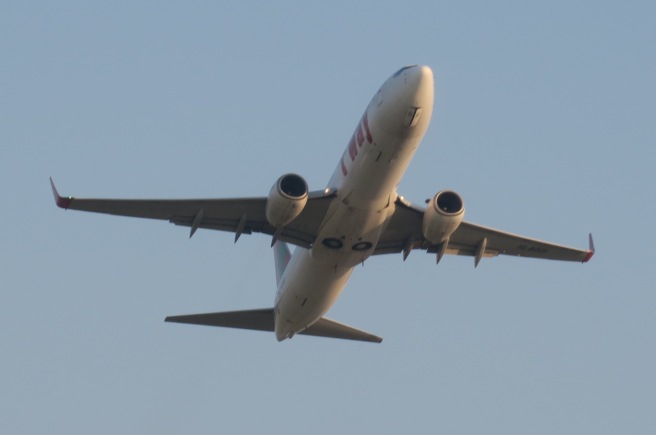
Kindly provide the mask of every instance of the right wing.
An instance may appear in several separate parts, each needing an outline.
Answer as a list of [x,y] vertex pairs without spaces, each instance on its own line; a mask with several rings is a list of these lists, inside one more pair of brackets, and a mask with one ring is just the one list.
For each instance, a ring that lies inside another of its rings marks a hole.
[[374,254],[398,253],[403,252],[406,257],[412,249],[421,249],[431,253],[442,253],[458,255],[475,256],[477,265],[480,258],[504,255],[556,260],[587,262],[595,252],[591,234],[589,238],[589,250],[583,250],[542,241],[502,231],[463,221],[449,238],[447,246],[433,245],[423,237],[422,224],[424,212],[422,208],[416,207],[399,197],[395,203],[395,211],[388,225],[385,229],[375,249]]
[[[268,223],[265,213],[267,197],[224,199],[88,199],[60,196],[51,177],[51,185],[56,204],[59,208],[133,217],[166,220],[177,225],[191,227],[191,235],[199,228],[227,231],[236,233],[235,241],[241,234],[256,232],[274,235],[276,229]],[[319,227],[334,196],[334,192],[317,191],[309,194],[308,201],[301,214],[283,229],[277,239],[308,249],[314,243]]]

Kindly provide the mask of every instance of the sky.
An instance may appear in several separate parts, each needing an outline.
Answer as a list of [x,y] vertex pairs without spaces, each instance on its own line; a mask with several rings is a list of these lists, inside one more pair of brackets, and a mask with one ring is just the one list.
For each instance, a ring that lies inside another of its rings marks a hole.
[[[0,303],[0,434],[338,433],[575,434],[656,434],[656,308],[653,225],[656,218],[656,55],[656,3],[644,1],[249,2],[64,2],[1,2],[0,7]],[[381,345],[301,336],[279,343],[268,333],[163,323],[167,315],[270,307],[276,290],[269,236],[244,236],[234,245],[232,234],[200,229],[190,241],[187,229],[160,222],[65,211],[55,207],[47,177],[53,176],[61,193],[80,197],[159,198],[264,196],[280,174],[302,173],[312,190],[324,189],[365,107],[385,79],[404,64],[428,64],[435,73],[435,108],[431,125],[398,190],[416,204],[448,187],[463,195],[467,221],[584,249],[591,231],[598,251],[587,265],[502,257],[483,260],[475,270],[473,258],[448,256],[436,267],[434,256],[414,251],[404,263],[401,254],[372,258],[356,271],[328,316],[385,338]]]

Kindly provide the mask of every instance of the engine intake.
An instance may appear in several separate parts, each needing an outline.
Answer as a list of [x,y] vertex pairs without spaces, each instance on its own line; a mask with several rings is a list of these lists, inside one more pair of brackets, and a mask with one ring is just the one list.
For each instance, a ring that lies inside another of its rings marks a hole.
[[458,228],[464,217],[464,203],[462,199],[455,191],[445,190],[437,193],[431,200],[425,211],[422,226],[423,234],[426,240],[433,244],[438,244],[443,242],[448,239],[453,232]]
[[293,221],[302,211],[307,203],[308,195],[308,187],[306,181],[300,176],[296,174],[287,174],[280,177],[274,184],[271,189],[267,200],[266,209],[266,217],[269,223],[276,228],[284,226]]

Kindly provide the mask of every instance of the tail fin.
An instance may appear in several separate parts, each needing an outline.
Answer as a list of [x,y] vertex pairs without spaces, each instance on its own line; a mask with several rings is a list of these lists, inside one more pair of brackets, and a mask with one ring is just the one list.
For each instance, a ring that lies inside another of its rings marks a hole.
[[288,264],[291,257],[290,251],[288,245],[284,242],[276,241],[273,247],[274,253],[275,266],[276,274],[276,281],[278,285],[281,278]]

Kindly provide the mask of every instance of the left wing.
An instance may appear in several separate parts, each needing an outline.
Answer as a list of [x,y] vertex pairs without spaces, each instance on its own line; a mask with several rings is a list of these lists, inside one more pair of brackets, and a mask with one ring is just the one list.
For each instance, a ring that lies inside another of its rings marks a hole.
[[414,206],[399,197],[395,204],[396,209],[387,227],[383,233],[375,249],[373,254],[396,253],[404,252],[406,256],[413,249],[422,249],[432,253],[440,253],[475,256],[477,265],[481,257],[491,257],[499,255],[507,255],[556,260],[588,262],[594,253],[594,247],[591,234],[589,238],[589,250],[582,250],[529,238],[463,221],[451,236],[446,246],[430,244],[422,235],[422,225],[424,210]]
[[[61,208],[124,216],[166,220],[174,224],[191,227],[190,238],[198,228],[202,228],[235,232],[235,242],[241,234],[249,234],[257,232],[273,235],[276,229],[268,223],[265,213],[267,197],[224,199],[86,199],[60,196],[51,177],[51,185],[56,204]],[[315,239],[318,230],[335,192],[318,191],[309,193],[308,201],[301,214],[283,229],[277,238],[301,247],[310,248]]]

